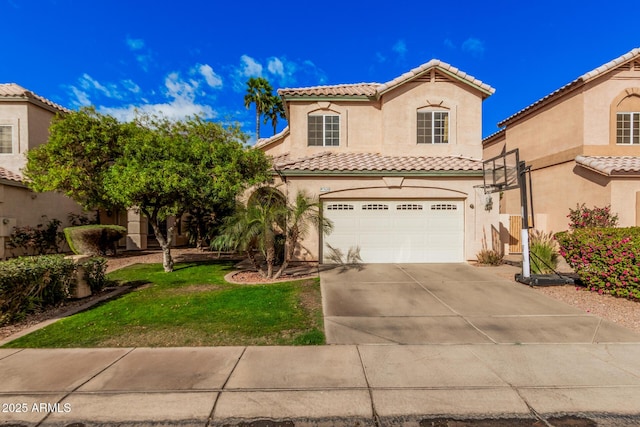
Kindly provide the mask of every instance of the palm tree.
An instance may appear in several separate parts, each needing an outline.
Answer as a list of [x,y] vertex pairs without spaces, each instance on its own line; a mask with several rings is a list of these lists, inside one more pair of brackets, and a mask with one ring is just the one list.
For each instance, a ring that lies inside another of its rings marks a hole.
[[265,111],[264,124],[267,124],[270,119],[273,128],[273,134],[276,134],[278,119],[286,119],[283,102],[279,95],[273,95],[271,100],[269,109]]
[[273,278],[279,278],[288,265],[289,261],[294,257],[295,250],[299,241],[305,238],[312,226],[317,230],[323,233],[328,233],[332,231],[333,225],[331,221],[320,214],[320,203],[311,199],[303,190],[299,190],[296,196],[295,204],[288,206],[286,220],[286,253],[282,264]]
[[[220,250],[231,250],[244,252],[250,260],[257,271],[266,278],[272,278],[276,257],[276,245],[277,235],[283,233],[287,211],[283,195],[272,187],[264,187],[255,191],[246,205],[238,204],[235,213],[226,219],[221,229],[220,235],[213,242],[213,247]],[[255,256],[256,251],[260,252],[264,258],[266,265],[266,269],[262,268]]]
[[263,113],[270,110],[273,96],[272,95],[273,89],[269,82],[265,78],[259,77],[256,78],[252,77],[247,82],[247,91],[244,98],[244,105],[248,110],[252,104],[255,104],[256,112],[256,139],[260,139],[260,118]]
[[[299,192],[293,205],[286,204],[281,193],[270,187],[264,187],[255,193],[249,200],[246,206],[240,205],[235,214],[228,218],[223,226],[219,237],[215,239],[213,246],[218,249],[233,250],[245,252],[258,272],[267,279],[275,279],[280,277],[288,265],[288,260],[292,259],[299,240],[305,237],[312,225],[324,232],[329,232],[332,228],[332,224],[328,220],[321,217],[319,213],[319,203],[313,201],[303,192]],[[286,237],[286,253],[279,269],[274,273],[274,269],[276,258],[276,244],[277,236],[284,233]],[[262,267],[254,255],[257,249],[265,259],[266,268]]]

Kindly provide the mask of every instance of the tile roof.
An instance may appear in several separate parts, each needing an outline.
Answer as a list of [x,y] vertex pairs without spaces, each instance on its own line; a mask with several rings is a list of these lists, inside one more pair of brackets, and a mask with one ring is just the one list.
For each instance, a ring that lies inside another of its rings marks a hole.
[[586,156],[578,155],[575,159],[576,163],[582,166],[604,175],[609,176],[640,175],[640,157],[634,156]]
[[0,179],[23,183],[24,182],[24,178],[19,174],[11,171],[2,167],[0,167]]
[[352,96],[357,97],[370,97],[375,98],[380,96],[384,93],[435,68],[439,69],[453,78],[460,80],[477,88],[482,91],[488,96],[495,92],[494,88],[448,64],[437,59],[433,59],[386,83],[362,83],[319,86],[299,88],[284,88],[278,90],[278,94],[284,97],[290,96],[311,97],[325,96],[330,97]]
[[25,100],[42,104],[52,110],[56,110],[62,112],[69,112],[70,110],[64,107],[34,93],[14,83],[4,83],[0,85],[0,101],[5,100],[16,101]]
[[575,80],[565,85],[512,115],[497,124],[499,127],[503,127],[509,122],[527,113],[531,112],[573,88],[601,76],[623,64],[632,60],[640,55],[640,48],[635,48],[623,55],[601,66],[582,75]]
[[463,157],[450,156],[446,157],[416,156],[385,156],[375,153],[340,153],[325,151],[308,157],[293,159],[287,154],[275,157],[274,164],[276,169],[282,171],[331,171],[335,172],[366,171],[379,171],[400,172],[413,171],[417,172],[436,171],[482,171],[482,161]]
[[380,84],[376,83],[359,83],[355,84],[330,85],[296,88],[287,88],[279,89],[278,92],[281,96],[358,96],[372,97],[376,95],[376,91]]
[[282,138],[289,134],[290,129],[287,125],[282,131],[270,137],[258,139],[254,146],[254,148],[261,148],[270,144],[273,142]]

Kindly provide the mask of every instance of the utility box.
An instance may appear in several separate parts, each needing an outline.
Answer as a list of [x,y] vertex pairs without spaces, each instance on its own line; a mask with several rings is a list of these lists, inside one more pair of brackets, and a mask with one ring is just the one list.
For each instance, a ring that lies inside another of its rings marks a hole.
[[2,217],[0,217],[0,237],[9,237],[13,232],[17,224],[17,222],[16,218]]

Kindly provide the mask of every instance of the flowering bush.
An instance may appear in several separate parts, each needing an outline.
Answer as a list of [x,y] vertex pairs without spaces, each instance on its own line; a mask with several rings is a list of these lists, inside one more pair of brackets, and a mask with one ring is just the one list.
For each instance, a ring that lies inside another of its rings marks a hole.
[[570,232],[562,232],[555,235],[560,247],[560,253],[574,269],[583,283],[591,290],[616,296],[640,299],[640,227],[628,228],[578,228]]
[[567,216],[570,220],[569,225],[571,229],[598,227],[617,227],[618,215],[611,212],[611,208],[609,205],[602,208],[595,207],[592,209],[587,208],[584,203],[581,205],[577,205],[575,210],[570,208],[570,212]]

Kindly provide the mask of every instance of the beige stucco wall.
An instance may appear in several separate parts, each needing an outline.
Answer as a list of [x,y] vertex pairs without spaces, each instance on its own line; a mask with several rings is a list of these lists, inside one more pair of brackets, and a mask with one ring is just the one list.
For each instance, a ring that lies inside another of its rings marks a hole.
[[[338,152],[370,152],[396,156],[409,155],[441,156],[460,155],[479,159],[482,155],[481,137],[482,97],[481,93],[461,83],[437,81],[416,83],[410,82],[386,93],[377,101],[292,101],[288,103],[289,111],[290,134],[264,148],[267,154],[275,156],[289,152],[292,158],[302,157],[328,150]],[[425,107],[449,111],[449,144],[417,144],[417,110]],[[340,114],[340,147],[308,147],[307,142],[307,116],[314,113],[321,114]]]
[[[286,195],[292,203],[299,189],[304,190],[309,195],[322,201],[356,199],[452,199],[464,201],[465,207],[465,259],[475,259],[478,252],[482,247],[482,240],[485,234],[490,247],[492,227],[498,231],[498,194],[492,195],[493,210],[485,211],[485,204],[487,199],[482,190],[472,187],[482,182],[481,177],[449,177],[445,178],[429,177],[415,177],[407,176],[400,180],[396,177],[390,178],[375,176],[353,178],[334,176],[312,177],[288,176],[285,184],[279,183],[275,186]],[[320,234],[314,230],[301,243],[296,255],[298,260],[318,261],[320,248]]]
[[640,179],[635,178],[613,178],[610,185],[611,189],[611,206],[612,212],[618,214],[619,220],[618,225],[621,227],[640,226],[640,206],[637,205],[640,200]]
[[53,219],[62,220],[62,227],[70,225],[67,217],[69,213],[82,214],[82,209],[74,201],[61,194],[51,192],[43,193],[34,193],[26,188],[12,185],[0,184],[0,223],[6,223],[4,227],[0,227],[0,258],[11,256],[11,252],[7,249],[5,251],[6,239],[13,231],[13,227],[36,226],[40,224],[44,224]]
[[22,168],[25,164],[24,152],[28,149],[29,133],[28,117],[29,113],[29,107],[26,102],[20,103],[10,103],[0,102],[0,124],[5,125],[11,125],[13,128],[13,152],[10,154],[0,153],[0,166],[5,168],[13,172],[19,173]]
[[[636,225],[638,214],[636,193],[640,191],[640,178],[610,178],[577,165],[574,158],[578,155],[595,156],[640,156],[640,146],[617,145],[615,139],[615,120],[616,106],[627,96],[636,95],[633,99],[625,101],[633,106],[633,111],[640,111],[640,70],[616,70],[587,83],[578,89],[561,97],[537,111],[508,124],[505,134],[506,150],[519,148],[521,160],[532,166],[534,212],[539,219],[537,228],[554,232],[568,229],[568,211],[583,203],[588,207],[611,205],[613,212],[619,214],[619,226]],[[518,189],[505,192],[501,205],[502,211],[512,215],[520,215],[520,202]],[[493,155],[499,143],[484,146],[485,159]]]
[[[532,191],[534,210],[538,220],[536,225],[536,229],[556,232],[568,229],[568,219],[569,209],[575,209],[576,205],[584,203],[589,207],[597,206],[602,207],[611,203],[611,184],[606,177],[576,165],[574,161],[561,164],[533,171],[532,176],[533,187]],[[512,215],[521,215],[520,189],[505,191],[501,203],[505,212]]]

